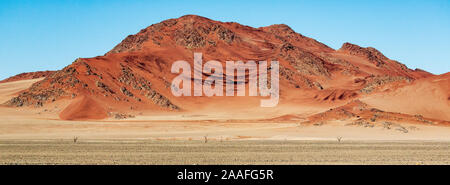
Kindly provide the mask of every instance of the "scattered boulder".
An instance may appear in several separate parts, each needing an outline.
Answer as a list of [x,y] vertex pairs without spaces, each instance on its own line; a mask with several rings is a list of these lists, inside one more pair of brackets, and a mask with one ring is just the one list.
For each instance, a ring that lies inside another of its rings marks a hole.
[[129,97],[133,97],[134,96],[133,93],[132,93],[125,88],[126,87],[121,87],[120,90],[123,94]]

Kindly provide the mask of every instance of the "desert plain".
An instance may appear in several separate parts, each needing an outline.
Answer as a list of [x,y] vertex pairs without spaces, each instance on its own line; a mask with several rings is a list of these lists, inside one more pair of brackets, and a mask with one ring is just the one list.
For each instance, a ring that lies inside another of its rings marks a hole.
[[[250,116],[236,114],[234,119],[229,119],[230,115],[225,113],[212,115],[204,114],[200,112],[181,114],[154,115],[146,114],[127,119],[117,119],[70,121],[58,119],[57,109],[41,108],[14,108],[1,106],[0,111],[0,164],[412,164],[450,164],[450,127],[408,123],[389,126],[377,123],[372,126],[352,124],[347,120],[341,121],[337,120],[326,124],[302,124],[302,120],[243,119]],[[43,78],[3,83],[0,84],[0,98],[5,101]]]

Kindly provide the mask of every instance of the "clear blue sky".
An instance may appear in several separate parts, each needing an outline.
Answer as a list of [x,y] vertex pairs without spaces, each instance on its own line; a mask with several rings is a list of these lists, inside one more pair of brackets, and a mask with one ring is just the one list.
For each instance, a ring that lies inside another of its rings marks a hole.
[[232,21],[255,27],[283,23],[292,27],[296,32],[306,35],[337,49],[345,42],[351,42],[365,47],[370,46],[377,48],[387,56],[406,64],[409,68],[421,68],[436,74],[450,72],[450,1],[386,1],[382,0],[366,1],[336,1],[332,0],[318,1],[231,1],[169,1],[107,0],[86,1],[80,0],[61,1],[39,0],[28,1],[20,0],[0,0],[0,79],[23,72],[61,69],[79,57],[90,57],[102,55],[112,48],[128,35],[137,33],[140,29],[169,18],[176,18],[186,14],[195,14],[221,21]]

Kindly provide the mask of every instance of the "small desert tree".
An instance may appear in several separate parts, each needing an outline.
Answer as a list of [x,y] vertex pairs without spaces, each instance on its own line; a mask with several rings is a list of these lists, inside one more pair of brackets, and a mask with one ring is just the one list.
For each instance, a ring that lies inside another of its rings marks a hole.
[[338,136],[337,139],[338,142],[340,143],[342,139],[342,137],[340,136]]
[[78,139],[79,138],[75,136],[73,139],[73,142],[76,143]]

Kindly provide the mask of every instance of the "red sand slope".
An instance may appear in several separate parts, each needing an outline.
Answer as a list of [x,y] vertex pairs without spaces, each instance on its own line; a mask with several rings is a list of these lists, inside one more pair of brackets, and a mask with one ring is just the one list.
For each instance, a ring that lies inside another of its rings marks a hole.
[[59,115],[61,119],[66,120],[85,120],[98,119],[102,119],[107,117],[107,113],[103,106],[102,106],[96,101],[88,97],[79,97],[73,100],[72,101]]

